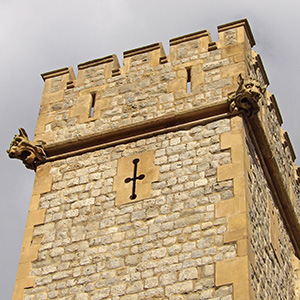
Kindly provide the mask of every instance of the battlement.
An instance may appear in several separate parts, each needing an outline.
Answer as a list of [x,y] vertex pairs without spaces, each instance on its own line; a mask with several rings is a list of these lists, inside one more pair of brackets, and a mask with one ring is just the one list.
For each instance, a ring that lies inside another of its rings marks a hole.
[[[115,54],[78,64],[77,79],[71,66],[42,74],[45,83],[35,135],[35,140],[42,140],[47,143],[46,150],[49,157],[60,155],[70,155],[70,149],[83,151],[106,141],[112,141],[117,137],[126,138],[172,127],[185,124],[218,114],[230,114],[229,95],[238,89],[237,79],[240,73],[245,77],[254,78],[264,89],[270,84],[260,56],[251,49],[256,44],[248,22],[245,19],[218,26],[219,37],[217,42],[212,41],[209,31],[203,30],[170,39],[168,56],[161,43],[156,43],[123,52],[123,67]],[[290,161],[295,161],[295,153],[289,141],[276,144],[272,137],[271,127],[277,128],[277,134],[280,138],[282,119],[274,96],[267,91],[259,103],[259,107],[255,108],[269,137],[269,142],[279,155],[288,155]]]
[[[248,22],[246,21],[248,20],[240,20],[221,25],[218,26],[219,37],[220,37],[220,33],[224,32],[224,33],[241,26],[244,28],[244,32],[240,31],[240,33],[245,34],[249,42],[251,47],[253,47],[256,43],[250,27]],[[221,36],[220,40],[225,40],[225,39],[221,34]],[[245,36],[243,36],[242,39],[243,41],[245,38]]]
[[[100,140],[107,140],[111,136],[123,135],[127,132],[135,132],[137,127],[146,129],[138,131],[141,133],[149,131],[149,127],[159,129],[176,125],[182,122],[193,121],[217,113],[228,113],[228,95],[237,89],[237,78],[240,73],[245,77],[256,78],[260,85],[265,87],[270,84],[260,56],[251,49],[256,44],[248,22],[244,19],[218,26],[219,37],[217,42],[212,41],[209,31],[204,30],[169,39],[169,55],[167,55],[161,42],[125,51],[123,55],[123,67],[115,54],[78,64],[77,79],[71,66],[41,74],[45,83],[39,116],[34,139],[46,141],[49,156],[56,155],[68,150],[58,150],[64,148],[82,148],[83,143],[92,146]],[[282,119],[274,95],[267,92],[261,102],[260,118],[264,119],[263,124],[267,124],[267,119],[271,111],[278,128],[282,125]],[[291,159],[295,161],[295,154],[290,142],[286,143],[284,149],[289,149]]]
[[84,136],[91,132],[102,132],[150,120],[172,113],[180,113],[216,103],[226,103],[228,92],[236,89],[236,79],[239,73],[246,75],[254,75],[256,68],[262,71],[264,84],[268,84],[266,74],[263,70],[261,60],[255,65],[251,48],[255,43],[247,19],[219,26],[219,40],[213,43],[208,29],[171,39],[169,43],[171,52],[167,56],[161,42],[126,51],[123,55],[123,66],[121,67],[116,55],[111,55],[79,64],[77,78],[75,77],[73,69],[69,67],[41,74],[45,83],[36,133],[36,139],[43,139],[49,144]]
[[[47,161],[90,151],[94,149],[141,138],[164,132],[169,132],[175,128],[189,128],[210,118],[230,116],[243,110],[248,117],[257,114],[259,122],[252,125],[259,137],[261,146],[265,143],[264,153],[269,153],[265,158],[271,165],[282,173],[285,189],[295,189],[299,179],[296,166],[287,169],[283,166],[292,166],[296,156],[287,134],[283,134],[281,129],[282,119],[274,95],[263,90],[270,84],[260,56],[252,50],[255,41],[247,20],[241,20],[218,26],[219,37],[217,42],[212,41],[209,31],[204,30],[170,39],[168,56],[165,51],[161,42],[125,51],[123,55],[123,66],[121,66],[116,55],[111,55],[79,64],[77,79],[71,67],[64,68],[42,74],[45,83],[39,116],[34,139],[46,141],[45,150],[48,156]],[[239,73],[245,78],[252,78],[254,86],[259,85],[263,96],[257,103],[250,103],[251,112],[242,102],[231,102],[230,94],[237,98],[241,88],[238,84]],[[269,159],[275,152],[277,160]],[[280,159],[284,159],[286,163],[282,164]],[[294,207],[289,213],[294,214]],[[300,210],[295,213],[300,216]]]
[[[255,41],[247,20],[246,19],[218,26],[219,38],[218,42],[213,42],[208,30],[204,30],[170,39],[169,43],[170,47],[170,55],[169,60],[176,62],[179,59],[189,57],[191,53],[183,55],[182,53],[176,54],[177,46],[181,44],[186,44],[187,42],[196,41],[197,45],[193,46],[200,49],[194,53],[197,54],[216,49],[233,44],[237,44],[245,42],[249,43],[252,48],[255,44]],[[156,43],[130,50],[124,51],[123,55],[124,61],[124,66],[122,69],[123,73],[130,70],[125,67],[129,57],[134,61],[136,61],[135,56],[143,54],[148,54],[153,56],[157,56],[159,60],[155,62],[155,59],[150,60],[144,59],[144,63],[148,62],[152,65],[156,65],[159,63],[164,63],[168,61],[162,43]],[[79,83],[82,73],[81,71],[87,69],[102,65],[107,65],[110,71],[106,73],[107,77],[114,76],[116,72],[115,70],[120,69],[120,64],[116,55],[114,54],[105,57],[78,64],[78,79]],[[68,73],[70,74],[70,80],[76,80],[72,67],[69,67],[48,72],[41,75],[44,80],[45,81],[52,78],[59,77]],[[196,58],[193,56],[192,60]],[[61,87],[63,90],[65,87]]]

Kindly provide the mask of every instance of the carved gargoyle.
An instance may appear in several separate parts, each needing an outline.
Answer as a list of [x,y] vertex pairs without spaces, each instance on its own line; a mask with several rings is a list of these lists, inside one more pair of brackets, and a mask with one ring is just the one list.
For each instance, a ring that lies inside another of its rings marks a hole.
[[45,161],[46,157],[43,147],[46,143],[42,141],[32,142],[28,141],[28,136],[26,132],[23,128],[19,128],[19,134],[15,135],[12,142],[11,141],[10,147],[7,151],[9,157],[18,159],[22,160],[26,167],[30,169],[35,170],[38,163]]
[[252,78],[248,78],[244,79],[240,73],[237,80],[238,85],[238,89],[234,92],[228,94],[228,99],[230,104],[229,108],[231,112],[243,110],[248,118],[251,118],[258,113],[259,109],[259,102],[266,90],[266,88],[261,86],[257,80]]

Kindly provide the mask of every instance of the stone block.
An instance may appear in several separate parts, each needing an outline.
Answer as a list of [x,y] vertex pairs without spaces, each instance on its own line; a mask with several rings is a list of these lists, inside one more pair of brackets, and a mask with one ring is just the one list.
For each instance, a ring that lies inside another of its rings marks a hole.
[[33,191],[32,196],[48,192],[51,190],[52,182],[52,177],[50,173],[51,168],[51,164],[49,163],[45,163],[47,164],[40,165],[37,167],[35,179],[33,189]]
[[[139,201],[139,200],[149,198],[151,194],[151,182],[158,180],[159,167],[154,165],[154,151],[137,154],[133,156],[120,159],[118,163],[118,172],[114,180],[114,190],[117,191],[116,204],[118,205],[130,202]],[[134,184],[131,178],[133,178],[135,165],[137,169],[136,177],[141,177],[141,179],[136,179]],[[126,178],[129,178],[128,182],[125,182]],[[133,191],[133,186],[137,189]],[[133,164],[135,160],[137,163]]]
[[232,164],[225,164],[227,165],[222,165],[218,167],[217,171],[217,175],[218,181],[228,180],[234,178],[232,177],[236,176],[236,172],[235,174],[236,169],[239,169],[239,167],[235,166]]
[[26,247],[21,253],[19,263],[31,262],[37,259],[38,253],[38,249],[40,248],[40,244],[36,244],[38,245],[31,245],[30,247]]
[[28,276],[31,269],[31,262],[27,261],[26,262],[20,263],[19,264],[16,278],[17,280],[22,279],[26,279]]
[[24,249],[30,246],[32,241],[33,235],[33,226],[28,226],[30,227],[26,227],[24,233],[23,239],[22,248],[21,252],[25,250]]
[[189,280],[191,281],[178,282],[171,285],[166,286],[165,293],[167,297],[169,297],[174,294],[188,294],[188,293],[193,291],[193,281]]
[[193,268],[195,267],[191,268],[184,269],[181,271],[179,273],[178,277],[179,281],[183,281],[187,280],[198,279],[199,277],[197,268]]
[[224,243],[228,243],[236,241],[247,238],[248,236],[247,228],[236,229],[238,230],[229,231],[225,232],[224,237]]
[[[238,257],[231,259],[218,262],[216,262],[215,278],[217,287],[218,286],[222,286],[223,285],[230,284],[242,281],[245,281],[249,279],[249,271],[248,260],[247,256],[242,256],[244,257]],[[227,271],[230,270],[230,272]]]
[[249,254],[249,243],[248,239],[242,239],[237,241],[237,255],[240,256],[245,256]]
[[40,199],[40,195],[33,195],[31,198],[31,200],[29,210],[30,211],[38,210],[39,209]]
[[227,217],[228,223],[228,231],[234,231],[246,228],[247,226],[247,218],[246,213],[241,213],[237,214],[231,215]]
[[46,209],[43,209],[39,210],[29,211],[28,214],[27,220],[26,227],[32,226],[39,225],[44,223],[45,217]]
[[221,149],[224,150],[232,147],[236,147],[243,146],[244,144],[244,138],[243,131],[241,130],[236,129],[236,130],[229,131],[222,134],[221,137]]
[[251,286],[250,280],[242,280],[235,283],[234,284],[233,293],[233,297],[237,299],[253,300],[257,299],[256,298],[252,291]]
[[216,218],[225,217],[236,213],[239,212],[239,202],[237,198],[230,198],[232,199],[223,200],[215,203],[215,216]]
[[22,299],[24,296],[24,288],[29,288],[34,286],[34,277],[28,276],[29,277],[18,279],[17,277],[15,284],[15,286],[12,299],[15,300]]

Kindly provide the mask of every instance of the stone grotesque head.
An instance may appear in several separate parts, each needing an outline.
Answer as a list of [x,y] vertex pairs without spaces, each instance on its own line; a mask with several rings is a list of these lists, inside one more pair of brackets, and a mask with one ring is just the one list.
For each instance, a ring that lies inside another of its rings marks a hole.
[[249,78],[244,79],[240,73],[237,80],[238,85],[238,89],[234,92],[229,94],[228,96],[230,104],[230,111],[238,111],[243,110],[246,114],[246,116],[250,118],[257,114],[259,110],[259,102],[265,91],[265,87],[262,87],[259,82],[255,79]]
[[45,161],[46,155],[43,148],[44,142],[40,141],[35,142],[31,142],[28,140],[28,136],[26,132],[23,128],[19,128],[19,134],[15,135],[10,145],[10,147],[7,151],[9,157],[19,159],[24,163],[26,167],[30,169],[35,170],[38,163]]

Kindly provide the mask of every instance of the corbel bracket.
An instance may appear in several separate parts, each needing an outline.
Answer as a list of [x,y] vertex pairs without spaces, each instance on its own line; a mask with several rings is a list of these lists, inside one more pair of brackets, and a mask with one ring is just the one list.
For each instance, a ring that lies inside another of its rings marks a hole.
[[23,162],[28,169],[36,170],[36,166],[40,163],[46,161],[46,154],[43,148],[45,144],[43,141],[31,142],[28,140],[28,136],[26,132],[23,128],[19,128],[19,134],[15,135],[10,145],[10,147],[7,151],[9,157],[19,159]]
[[261,85],[257,80],[252,78],[248,78],[244,79],[240,73],[237,80],[238,85],[238,89],[234,92],[228,94],[229,108],[231,112],[236,111],[244,111],[247,117],[251,118],[257,114],[260,108],[259,102],[266,90],[266,88],[261,86]]

